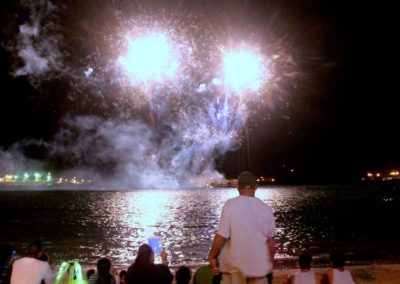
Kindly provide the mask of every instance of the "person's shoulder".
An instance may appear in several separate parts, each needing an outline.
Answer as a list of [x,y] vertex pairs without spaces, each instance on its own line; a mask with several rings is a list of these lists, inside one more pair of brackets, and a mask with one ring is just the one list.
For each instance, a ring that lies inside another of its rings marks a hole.
[[51,270],[49,263],[47,261],[43,261],[35,259],[36,260],[35,262],[35,266],[36,264],[38,268],[39,267],[44,270]]
[[212,270],[210,265],[203,265],[196,269],[195,274],[194,272],[194,277],[201,276],[207,276],[211,278],[213,277]]
[[96,273],[94,274],[93,274],[89,277],[88,282],[88,284],[95,284],[97,282],[98,278],[98,274]]
[[199,267],[198,267],[194,273],[192,279],[192,283],[195,284],[212,283],[214,275],[213,274],[210,265],[203,265]]
[[236,203],[239,202],[240,199],[238,198],[241,196],[236,196],[238,197],[231,198],[225,201],[224,206],[223,204],[223,208],[229,208],[231,206],[235,206]]
[[46,261],[41,260],[34,258],[33,257],[33,262],[34,262],[39,265],[44,266],[49,266],[49,263]]
[[99,274],[95,273],[96,274],[92,274],[89,278],[89,280],[97,280],[99,278]]
[[344,269],[343,273],[344,272],[346,274],[351,275],[349,276],[353,277],[353,275],[351,271],[347,269]]
[[23,256],[21,257],[20,257],[14,260],[14,264],[16,262],[20,262],[29,261],[29,259],[34,259],[32,258],[27,256]]
[[259,205],[259,206],[264,208],[264,209],[272,212],[272,208],[265,202],[259,198],[258,197],[254,197],[253,200],[253,202]]
[[241,196],[240,195],[235,197],[230,198],[225,201],[225,204],[236,202],[239,200],[240,200]]
[[257,200],[258,198],[252,196],[238,195],[238,196],[231,198],[226,201],[226,203],[248,203],[255,202],[256,198]]
[[13,266],[15,265],[29,263],[33,262],[37,259],[35,259],[28,257],[24,256],[24,257],[19,258],[13,261]]
[[15,267],[19,265],[25,266],[29,266],[33,267],[46,269],[50,267],[48,262],[39,260],[35,258],[29,257],[23,257],[14,261],[12,265]]
[[24,260],[22,260],[26,257],[22,257],[17,259],[16,259],[12,261],[12,263],[13,265],[24,262]]
[[212,273],[211,270],[211,269],[210,265],[204,265],[200,266],[198,269],[197,267],[196,273],[200,272],[198,273],[204,272],[208,272]]
[[158,271],[163,271],[163,272],[167,271],[170,272],[170,271],[169,267],[163,264],[154,264],[153,268]]
[[169,267],[163,264],[155,264],[153,267],[154,278],[155,276],[157,279],[161,277],[162,279],[166,280],[170,279],[172,282],[173,276]]

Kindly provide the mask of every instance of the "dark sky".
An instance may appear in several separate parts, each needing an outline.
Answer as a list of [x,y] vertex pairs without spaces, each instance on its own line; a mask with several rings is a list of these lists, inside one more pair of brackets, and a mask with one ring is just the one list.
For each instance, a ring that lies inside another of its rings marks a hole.
[[[282,124],[280,136],[275,139],[265,137],[253,143],[272,144],[265,156],[254,154],[254,167],[267,167],[269,157],[288,170],[294,169],[298,176],[306,180],[337,181],[353,180],[358,178],[368,170],[383,170],[397,168],[400,162],[399,141],[396,134],[399,117],[397,109],[398,103],[392,70],[393,60],[392,34],[393,22],[390,7],[358,1],[301,1],[295,8],[303,17],[310,11],[313,24],[319,26],[320,30],[314,34],[321,42],[322,47],[319,51],[336,64],[333,68],[321,74],[313,74],[314,78],[313,84],[306,84],[291,102],[292,120]],[[308,71],[313,72],[312,67]],[[287,163],[281,162],[287,159]],[[286,136],[289,131],[291,135]]]
[[[399,119],[396,78],[397,66],[393,45],[397,33],[391,32],[394,28],[394,9],[383,3],[359,1],[310,1],[237,1],[237,7],[246,7],[244,21],[268,23],[264,28],[271,28],[276,37],[282,39],[286,49],[290,51],[296,63],[296,70],[299,75],[280,87],[280,101],[271,106],[258,109],[249,120],[249,151],[244,142],[241,148],[218,159],[217,167],[229,176],[233,176],[247,167],[259,175],[280,176],[302,182],[344,182],[358,179],[368,169],[393,169],[400,166],[400,140],[397,135]],[[59,128],[63,117],[69,113],[78,113],[82,112],[75,100],[71,100],[69,90],[72,86],[60,79],[48,80],[36,87],[26,76],[14,77],[10,74],[18,61],[8,47],[13,43],[18,26],[30,15],[26,8],[21,8],[21,2],[0,1],[1,32],[0,64],[1,110],[0,114],[1,128],[0,144],[6,152],[14,143],[26,139],[36,139],[51,140]],[[70,24],[73,30],[77,18],[89,15],[92,8],[97,11],[113,2],[119,4],[135,3],[140,1],[101,1],[97,4],[90,0],[81,5],[79,1],[69,1],[64,7],[65,19],[61,19],[61,25]],[[169,1],[170,6],[187,12],[194,1]],[[219,9],[209,11],[210,15],[228,9],[237,9],[225,1],[214,1]],[[42,153],[27,149],[27,154],[34,158],[43,157]],[[69,38],[63,42],[67,50],[77,42]],[[156,7],[167,1],[148,1]],[[75,15],[65,7],[73,7],[81,14]],[[204,7],[212,5],[210,1],[204,1]],[[85,113],[97,112],[86,108]],[[276,17],[271,24],[267,19]],[[64,38],[69,33],[64,31]]]

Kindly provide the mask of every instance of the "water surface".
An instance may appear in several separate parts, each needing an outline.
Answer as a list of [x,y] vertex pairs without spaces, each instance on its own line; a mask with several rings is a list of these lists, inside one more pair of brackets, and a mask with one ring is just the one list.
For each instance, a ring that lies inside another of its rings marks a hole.
[[[206,261],[223,203],[228,199],[238,195],[237,190],[232,188],[221,189],[185,189],[106,191],[83,191],[75,190],[33,191],[16,189],[0,192],[1,233],[0,242],[10,242],[21,252],[28,242],[34,239],[41,239],[44,243],[52,265],[57,265],[63,260],[78,259],[85,265],[92,265],[101,257],[106,256],[111,258],[115,265],[125,267],[133,261],[135,251],[140,244],[154,234],[161,235],[165,246],[172,262],[202,262]],[[400,255],[399,233],[397,219],[400,214],[399,198],[400,190],[392,186],[276,186],[257,189],[256,196],[271,206],[275,214],[277,226],[277,257],[284,260],[295,255],[303,248],[311,248],[315,255],[322,257],[334,247],[344,248],[353,260],[384,259],[397,259]]]

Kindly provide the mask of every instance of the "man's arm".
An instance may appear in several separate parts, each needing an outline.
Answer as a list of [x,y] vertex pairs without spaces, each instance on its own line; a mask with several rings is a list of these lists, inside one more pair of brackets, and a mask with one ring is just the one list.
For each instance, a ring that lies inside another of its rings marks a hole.
[[269,237],[267,240],[267,244],[269,256],[272,263],[274,262],[275,249],[275,245],[274,238]]
[[212,270],[212,273],[215,275],[219,273],[220,272],[218,268],[217,259],[219,253],[221,249],[225,243],[227,239],[218,234],[216,234],[210,251],[208,259]]
[[50,284],[53,283],[54,278],[55,274],[54,276],[48,264],[47,265],[46,271],[44,277],[44,281],[46,284]]
[[163,248],[160,255],[162,262],[163,265],[168,266],[169,262],[168,264],[168,257],[167,253],[164,248]]

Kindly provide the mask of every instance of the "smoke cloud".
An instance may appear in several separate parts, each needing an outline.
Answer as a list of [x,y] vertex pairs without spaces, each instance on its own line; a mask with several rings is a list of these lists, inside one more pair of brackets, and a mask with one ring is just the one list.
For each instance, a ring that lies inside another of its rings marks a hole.
[[33,169],[39,170],[42,169],[43,165],[42,163],[36,160],[30,159],[26,157],[23,153],[23,147],[22,143],[15,143],[10,149],[6,150],[0,148],[0,175],[11,174],[18,174],[22,173],[26,171],[30,171]]
[[15,76],[27,76],[34,81],[45,76],[54,76],[54,71],[60,71],[62,66],[62,54],[59,45],[62,38],[58,33],[59,28],[56,23],[57,16],[55,15],[56,7],[49,1],[42,0],[37,3],[34,1],[29,1],[30,15],[28,21],[19,26],[19,31],[16,48],[18,57],[22,62],[22,66],[13,71]]
[[52,156],[67,158],[73,166],[68,170],[67,175],[78,174],[97,180],[98,184],[111,188],[162,188],[193,187],[204,186],[205,182],[211,179],[219,179],[223,176],[215,170],[215,158],[230,149],[231,142],[229,136],[223,135],[219,136],[204,125],[194,124],[190,127],[185,126],[178,122],[170,125],[159,125],[163,130],[153,128],[137,120],[123,121],[116,119],[104,119],[92,116],[69,117],[65,122],[65,127],[56,135],[55,140],[50,146]]

